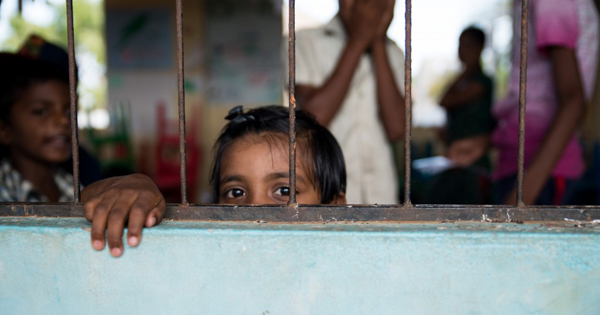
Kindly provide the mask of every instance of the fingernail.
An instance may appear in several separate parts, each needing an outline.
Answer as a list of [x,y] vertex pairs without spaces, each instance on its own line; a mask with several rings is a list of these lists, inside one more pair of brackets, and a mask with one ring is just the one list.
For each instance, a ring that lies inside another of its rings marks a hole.
[[104,243],[102,241],[96,240],[92,243],[94,249],[97,250],[102,250],[104,246]]
[[137,246],[139,242],[138,238],[134,236],[133,236],[128,239],[128,242],[131,247],[132,246]]
[[153,216],[152,216],[147,220],[146,225],[148,227],[153,227],[156,222],[156,218]]
[[123,251],[119,248],[112,248],[111,251],[111,255],[115,257],[117,257],[121,256],[122,252]]

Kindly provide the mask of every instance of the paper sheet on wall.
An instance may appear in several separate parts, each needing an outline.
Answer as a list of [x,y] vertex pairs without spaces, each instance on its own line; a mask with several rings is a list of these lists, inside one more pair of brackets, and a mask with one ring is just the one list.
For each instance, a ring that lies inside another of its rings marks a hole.
[[222,0],[211,0],[207,2],[208,32],[209,86],[209,104],[214,105],[228,106],[238,104],[275,104],[281,101],[281,69],[279,52],[281,37],[281,5],[271,0],[252,0],[244,1]]
[[144,10],[107,10],[106,19],[106,30],[108,61],[109,68],[116,70],[159,69],[168,69],[173,67],[175,42],[173,40],[174,24],[173,11],[168,9]]

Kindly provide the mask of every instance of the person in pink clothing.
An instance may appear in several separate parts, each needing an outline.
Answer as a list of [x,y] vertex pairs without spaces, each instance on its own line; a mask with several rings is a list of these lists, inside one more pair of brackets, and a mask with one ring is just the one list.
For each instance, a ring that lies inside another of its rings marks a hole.
[[[581,177],[585,168],[578,134],[578,130],[593,92],[597,67],[598,43],[598,12],[592,0],[531,0],[530,4],[526,112],[524,200],[525,204],[567,204],[574,181]],[[468,164],[479,157],[489,145],[495,145],[499,154],[493,177],[496,184],[494,200],[498,203],[514,204],[516,197],[515,183],[517,171],[518,143],[520,33],[521,0],[515,0],[513,9],[514,27],[512,65],[508,94],[505,99],[493,105],[493,113],[499,122],[493,134],[466,139],[450,148],[449,157],[460,164]]]

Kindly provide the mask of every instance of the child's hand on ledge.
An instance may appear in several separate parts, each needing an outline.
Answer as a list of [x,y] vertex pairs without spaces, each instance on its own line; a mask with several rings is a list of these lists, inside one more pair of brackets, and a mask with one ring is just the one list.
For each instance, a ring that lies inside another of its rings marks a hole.
[[82,200],[86,219],[92,223],[91,235],[93,249],[102,250],[105,246],[105,230],[111,255],[115,257],[121,256],[123,252],[123,246],[122,239],[125,225],[128,229],[127,238],[129,246],[136,246],[140,243],[143,226],[151,227],[161,222],[165,213],[166,203],[161,193],[151,179],[145,175],[136,174],[127,176],[110,178],[95,183],[85,188],[82,192]]

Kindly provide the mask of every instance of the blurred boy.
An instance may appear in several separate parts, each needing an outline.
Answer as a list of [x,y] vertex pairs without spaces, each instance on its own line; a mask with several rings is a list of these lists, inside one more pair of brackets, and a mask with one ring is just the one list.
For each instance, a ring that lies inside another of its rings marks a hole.
[[0,201],[43,202],[69,201],[73,200],[72,177],[56,166],[66,161],[71,154],[69,87],[67,74],[54,64],[11,55],[3,55],[0,62],[2,69],[0,81],[0,143],[3,147],[0,165]]
[[[67,76],[69,72],[69,64],[67,51],[61,47],[47,41],[38,35],[32,34],[27,39],[19,50],[17,54],[32,59],[47,62],[58,66]],[[79,151],[79,167],[81,183],[85,186],[102,179],[101,168],[99,161],[83,147],[80,144]],[[73,170],[73,162],[71,157],[59,166],[68,173],[72,174]],[[76,80],[77,78],[77,64],[76,67]]]

